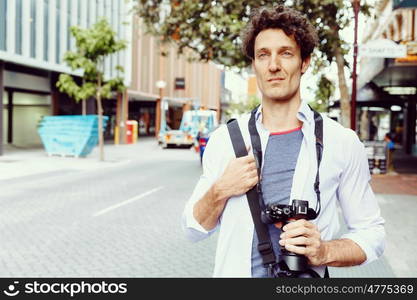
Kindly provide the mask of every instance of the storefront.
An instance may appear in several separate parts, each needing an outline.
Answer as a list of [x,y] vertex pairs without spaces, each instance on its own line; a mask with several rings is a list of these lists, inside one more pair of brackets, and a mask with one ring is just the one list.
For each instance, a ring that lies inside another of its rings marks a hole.
[[[380,2],[376,7],[376,16],[372,24],[370,24],[362,42],[367,51],[359,51],[360,61],[360,71],[358,81],[359,92],[366,96],[358,99],[358,105],[365,105],[371,108],[376,106],[384,109],[389,112],[389,131],[397,136],[397,141],[402,147],[405,153],[417,155],[416,138],[417,70],[417,1],[405,0],[386,0]],[[373,95],[365,94],[370,87],[373,91]]]
[[42,145],[40,138],[37,132],[37,126],[43,116],[51,115],[53,113],[51,93],[49,77],[47,72],[37,71],[31,72],[15,65],[5,63],[2,72],[3,81],[2,92],[2,112],[0,116],[0,120],[2,124],[2,145],[7,144],[22,148],[37,147]]

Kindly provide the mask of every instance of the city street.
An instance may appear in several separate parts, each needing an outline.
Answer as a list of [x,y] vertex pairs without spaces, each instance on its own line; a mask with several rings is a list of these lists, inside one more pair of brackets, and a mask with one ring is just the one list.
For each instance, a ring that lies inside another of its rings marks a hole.
[[[146,153],[140,153],[140,147],[136,148],[137,160],[128,161],[119,166],[102,169],[80,170],[66,169],[0,181],[0,188],[2,192],[0,203],[1,216],[0,255],[1,261],[0,276],[21,277],[26,276],[73,277],[208,277],[212,274],[215,240],[211,239],[195,245],[188,243],[182,235],[180,218],[185,200],[190,194],[200,172],[200,164],[198,154],[187,149],[174,149],[160,150],[156,144],[152,143]],[[70,161],[76,159],[52,157],[51,160],[65,160]],[[159,151],[159,160],[155,160],[152,151]],[[150,154],[149,160],[142,156]]]
[[[216,244],[216,235],[194,245],[186,240],[181,229],[181,212],[201,172],[199,157],[192,149],[160,149],[153,139],[145,139],[136,144],[120,146],[106,145],[107,162],[96,162],[97,148],[89,158],[79,159],[64,157],[47,157],[42,150],[34,151],[31,156],[7,155],[0,159],[1,180],[0,219],[1,232],[0,237],[0,276],[5,277],[211,277]],[[383,216],[386,220],[387,244],[385,255],[379,260],[367,266],[350,268],[330,268],[330,276],[337,277],[416,277],[417,260],[414,255],[417,243],[417,239],[413,230],[416,226],[417,196],[377,194]],[[13,165],[18,166],[24,176],[17,176]],[[30,163],[35,160],[39,162],[31,167]],[[9,180],[4,174],[11,173]]]

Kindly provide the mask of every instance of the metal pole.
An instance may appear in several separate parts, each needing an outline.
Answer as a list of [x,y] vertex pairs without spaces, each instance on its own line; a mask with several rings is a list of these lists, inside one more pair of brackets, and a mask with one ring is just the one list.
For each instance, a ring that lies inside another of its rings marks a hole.
[[4,82],[3,76],[4,72],[4,62],[0,60],[0,156],[4,155],[3,154],[3,100]]
[[351,104],[351,129],[355,131],[356,131],[356,115],[357,81],[357,67],[358,45],[358,17],[360,4],[359,0],[354,0],[353,2],[354,16],[354,43],[353,66],[352,83]]
[[158,137],[160,129],[161,117],[161,109],[163,93],[162,88],[159,88],[159,99],[156,100],[155,113],[155,137]]

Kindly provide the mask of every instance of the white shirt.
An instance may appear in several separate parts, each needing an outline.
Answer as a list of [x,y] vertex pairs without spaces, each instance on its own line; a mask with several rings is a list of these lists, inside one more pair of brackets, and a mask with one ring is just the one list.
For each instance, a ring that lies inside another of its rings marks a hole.
[[[322,115],[323,121],[323,153],[320,170],[321,211],[318,217],[310,222],[316,224],[321,234],[321,239],[326,241],[338,238],[349,238],[360,246],[365,253],[367,258],[363,264],[367,264],[382,255],[385,245],[384,219],[380,215],[380,209],[369,183],[371,178],[365,149],[355,132]],[[246,195],[231,197],[228,201],[216,227],[210,231],[206,231],[196,220],[193,215],[193,206],[221,176],[230,160],[235,156],[226,125],[221,125],[211,136],[207,144],[203,159],[203,173],[184,209],[182,224],[187,237],[193,241],[198,241],[207,237],[215,231],[219,230],[215,262],[214,277],[251,277],[251,255],[254,226]],[[296,117],[302,122],[303,139],[294,174],[290,199],[309,200],[309,207],[316,208],[316,195],[313,188],[317,167],[314,127],[314,114],[306,103],[302,102]],[[261,108],[257,112],[256,124],[260,137],[264,155],[270,132],[263,127]],[[250,135],[248,129],[249,114],[244,114],[238,121],[246,146],[250,145]],[[349,232],[340,237],[335,236],[339,229],[337,203],[339,203]],[[323,277],[325,266],[313,268]]]

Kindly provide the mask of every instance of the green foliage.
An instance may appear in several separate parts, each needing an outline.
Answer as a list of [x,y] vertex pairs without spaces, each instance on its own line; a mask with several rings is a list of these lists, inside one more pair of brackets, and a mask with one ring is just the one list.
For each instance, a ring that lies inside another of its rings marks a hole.
[[251,111],[259,105],[260,105],[261,101],[256,95],[252,95],[248,97],[247,101],[243,102],[231,103],[227,110],[225,111],[226,117],[230,118],[236,115],[240,115]]
[[[317,57],[331,62],[333,60],[335,47],[342,47],[344,52],[348,51],[347,44],[337,35],[338,31],[349,25],[352,19],[348,12],[352,8],[349,0],[245,0],[241,1],[227,0],[200,1],[196,0],[179,1],[155,0],[138,0],[135,9],[137,13],[142,19],[148,32],[154,35],[162,37],[164,42],[173,42],[178,45],[180,54],[186,48],[190,48],[196,51],[199,60],[206,61],[211,60],[223,65],[243,68],[248,66],[250,62],[248,58],[244,57],[241,52],[241,40],[239,36],[243,28],[249,20],[250,12],[252,8],[263,6],[271,6],[279,4],[285,4],[298,10],[305,14],[318,31],[320,43]],[[368,14],[370,7],[363,3],[360,8],[363,13]]]
[[83,70],[83,84],[79,85],[70,74],[61,74],[57,83],[59,90],[66,93],[77,101],[84,100],[91,97],[110,98],[113,91],[117,91],[122,92],[125,88],[121,74],[123,71],[123,66],[116,66],[118,76],[105,81],[104,76],[104,59],[110,55],[126,48],[126,41],[120,40],[116,40],[116,34],[104,17],[90,28],[85,29],[75,26],[71,27],[71,32],[75,39],[76,51],[69,51],[65,53],[64,60],[72,70]]
[[[298,10],[305,14],[313,25],[317,29],[320,43],[318,49],[313,55],[314,74],[319,74],[335,60],[335,50],[339,48],[344,56],[349,52],[349,45],[339,36],[339,31],[347,27],[353,20],[353,10],[351,2],[347,0],[247,0],[240,1],[230,0],[214,0],[210,1],[190,0],[185,1],[173,0],[137,0],[135,10],[144,22],[148,33],[161,37],[164,42],[172,42],[177,45],[181,54],[187,48],[193,49],[197,56],[197,60],[206,61],[211,60],[227,67],[245,68],[250,65],[250,60],[242,55],[240,34],[249,19],[251,8],[269,5],[285,4]],[[361,13],[369,16],[371,7],[361,0]],[[319,88],[327,89],[327,85],[319,85]],[[318,93],[326,94],[325,90]],[[346,60],[344,65],[348,66]]]
[[312,109],[314,109],[318,111],[323,112],[328,110],[329,102],[330,98],[333,96],[335,89],[333,82],[328,79],[325,75],[321,75],[317,83],[318,87],[315,91],[315,101],[309,104],[314,108]]

